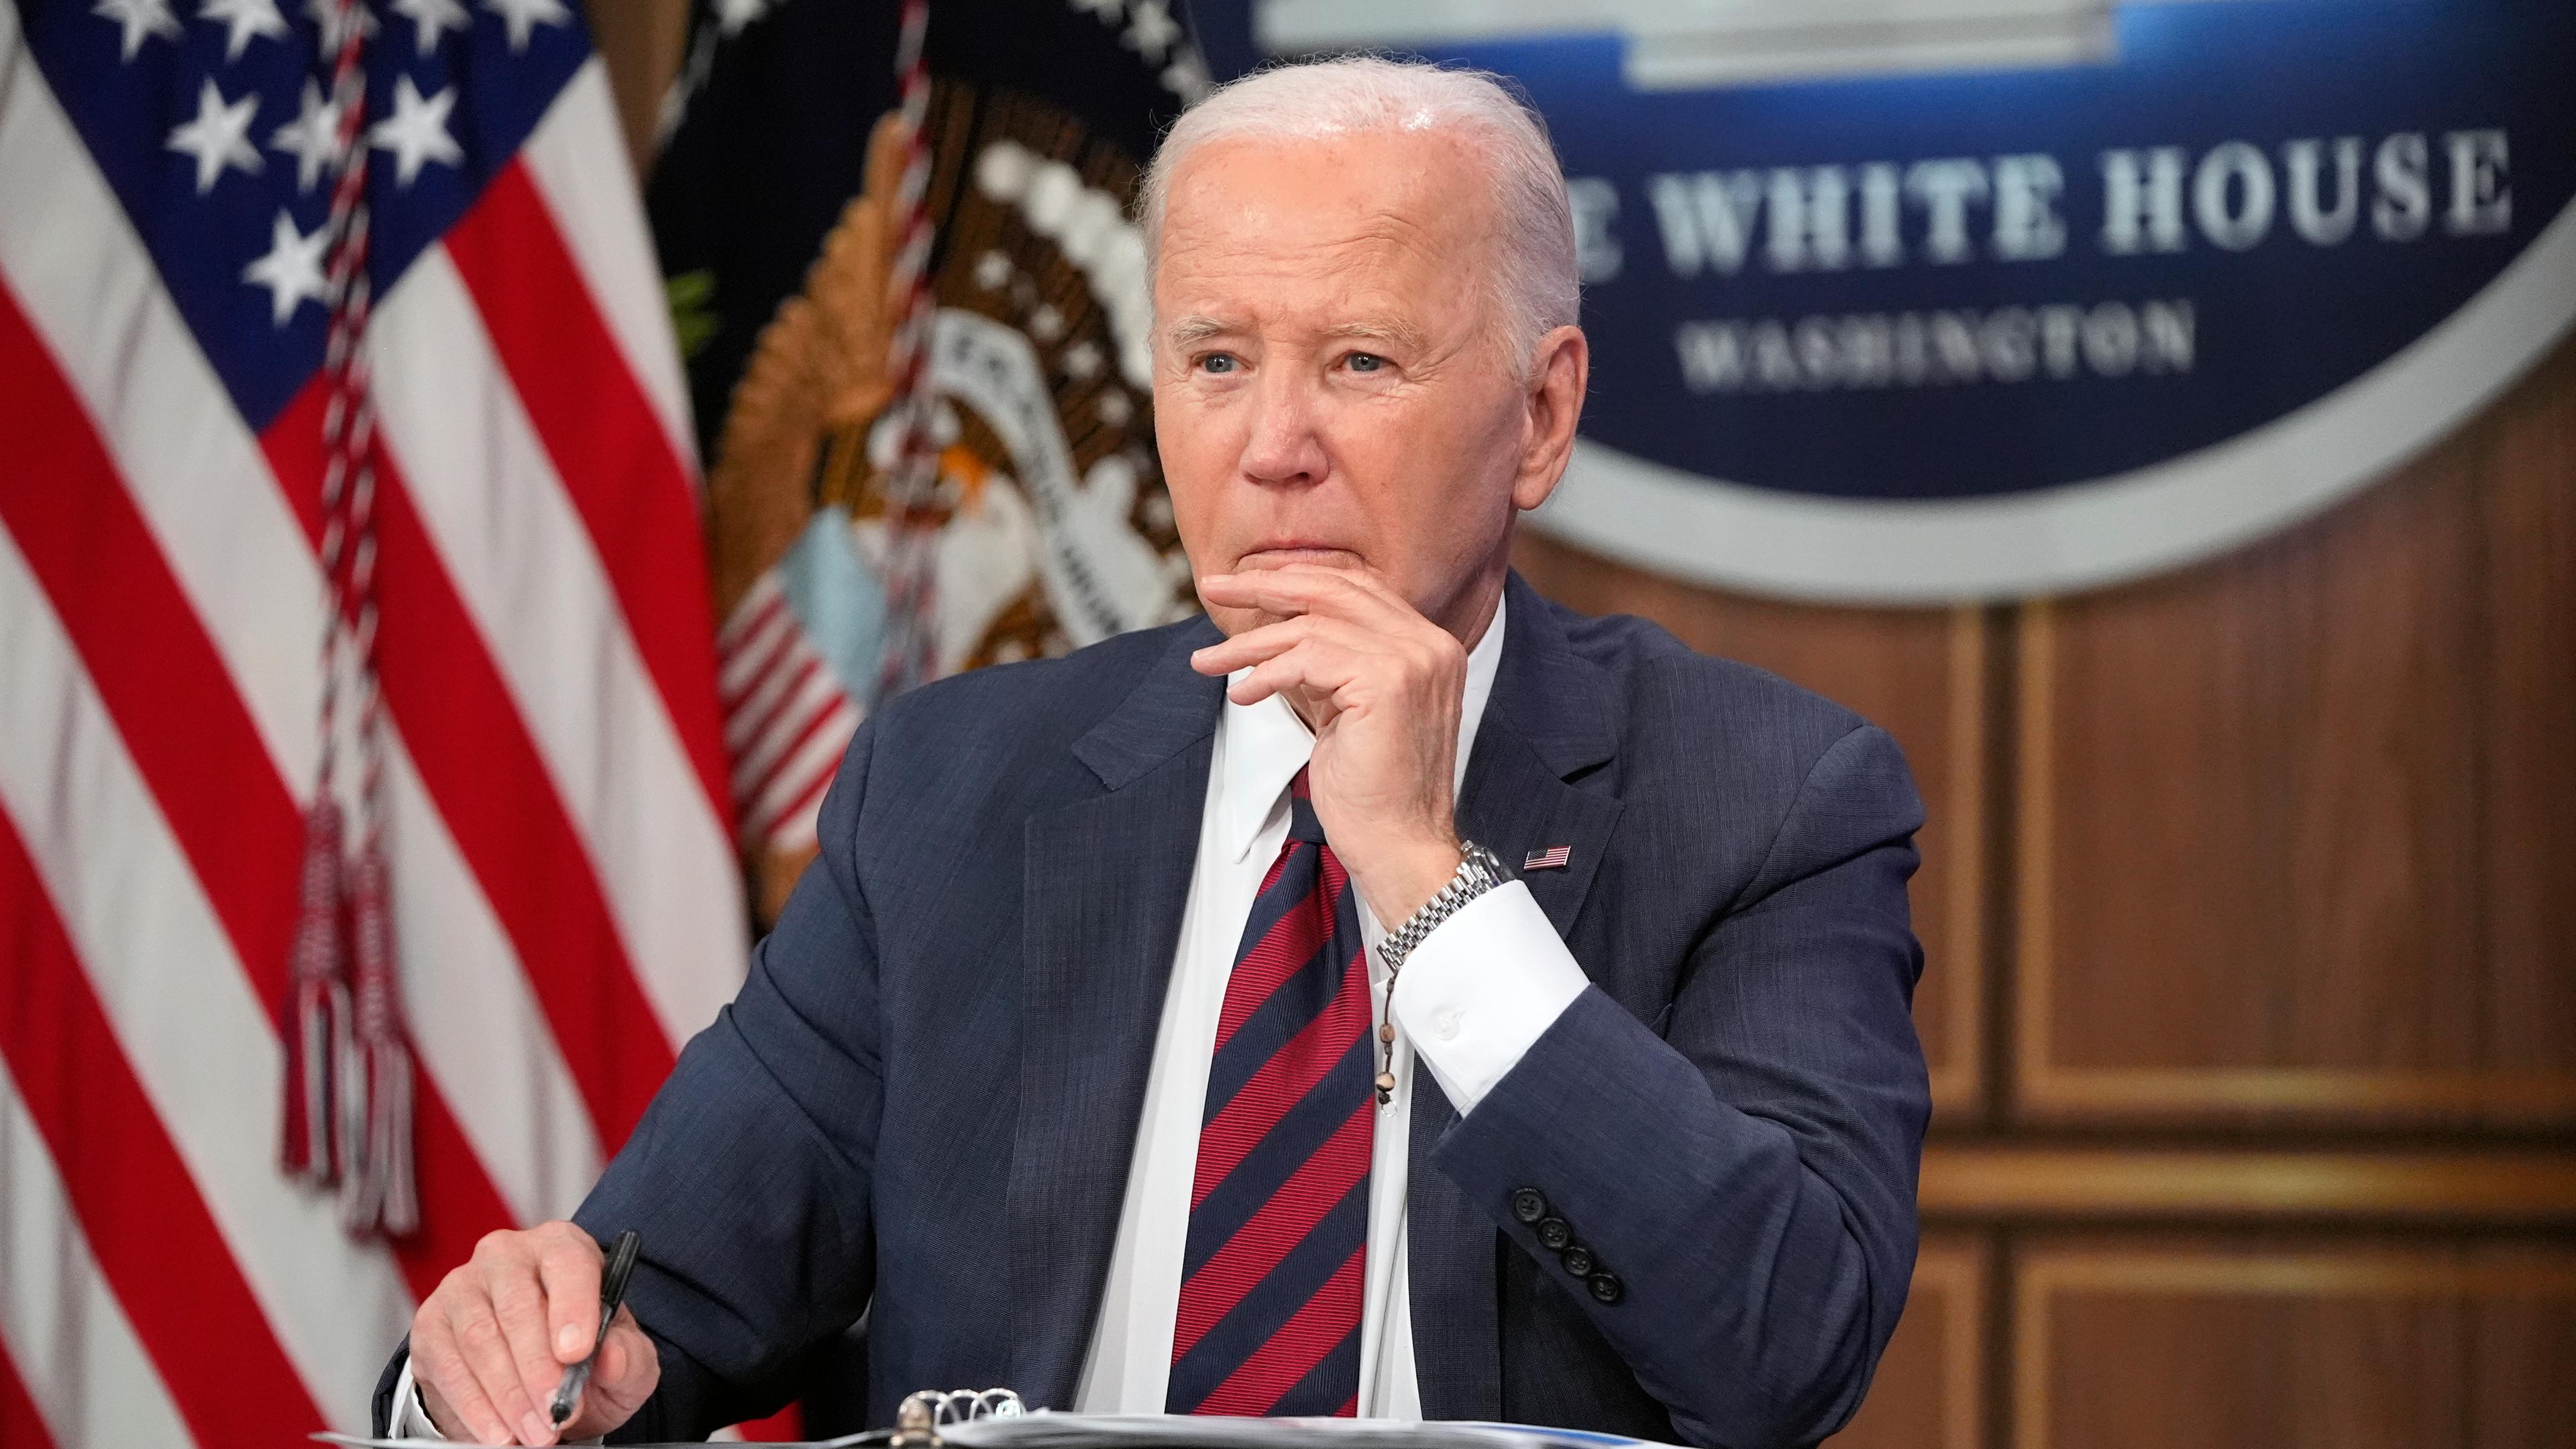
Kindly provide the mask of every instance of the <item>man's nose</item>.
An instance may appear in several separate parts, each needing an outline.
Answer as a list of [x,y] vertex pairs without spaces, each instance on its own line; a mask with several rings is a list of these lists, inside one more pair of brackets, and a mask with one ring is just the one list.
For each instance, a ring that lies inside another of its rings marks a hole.
[[1271,372],[1257,383],[1252,417],[1240,463],[1244,476],[1254,483],[1293,487],[1309,486],[1324,480],[1330,463],[1320,435],[1318,412],[1307,381],[1284,367]]

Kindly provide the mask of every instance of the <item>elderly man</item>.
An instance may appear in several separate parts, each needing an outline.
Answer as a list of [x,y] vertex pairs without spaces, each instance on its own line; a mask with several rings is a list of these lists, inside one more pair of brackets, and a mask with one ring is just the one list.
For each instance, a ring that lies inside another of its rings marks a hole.
[[[1881,730],[1765,674],[1695,654],[1639,620],[1582,618],[1537,596],[1507,568],[1514,516],[1546,499],[1566,467],[1588,376],[1566,187],[1538,122],[1486,77],[1368,58],[1273,69],[1217,92],[1178,122],[1148,176],[1159,445],[1207,618],[928,686],[882,709],[855,738],[822,815],[822,850],[721,1019],[698,1037],[573,1224],[494,1235],[425,1302],[379,1396],[396,1425],[491,1441],[690,1436],[776,1407],[799,1356],[866,1313],[870,1413],[883,1422],[908,1390],[1008,1385],[1033,1405],[1089,1410],[1513,1419],[1729,1447],[1812,1442],[1854,1412],[1907,1294],[1927,1082],[1907,1006],[1921,963],[1904,896],[1921,809],[1898,750]],[[592,1349],[603,1236],[640,1229],[645,1259],[575,1418],[558,1432],[542,1415],[564,1367]]]

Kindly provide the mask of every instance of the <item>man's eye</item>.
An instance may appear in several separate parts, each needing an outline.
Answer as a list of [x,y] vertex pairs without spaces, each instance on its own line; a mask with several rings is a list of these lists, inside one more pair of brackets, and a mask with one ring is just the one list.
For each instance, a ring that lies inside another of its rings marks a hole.
[[1239,367],[1239,360],[1228,354],[1218,353],[1202,355],[1197,364],[1203,372],[1214,374],[1231,373]]
[[1355,372],[1371,373],[1383,370],[1389,365],[1388,360],[1378,355],[1362,352],[1354,352],[1346,356],[1347,365]]

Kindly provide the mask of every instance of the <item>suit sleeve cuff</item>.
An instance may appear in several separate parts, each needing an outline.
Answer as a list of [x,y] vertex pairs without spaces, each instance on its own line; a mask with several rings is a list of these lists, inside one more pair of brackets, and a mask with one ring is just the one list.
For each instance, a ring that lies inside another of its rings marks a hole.
[[1589,981],[1523,883],[1514,880],[1483,894],[1438,925],[1402,962],[1388,1010],[1453,1106],[1464,1116],[1503,1078],[1587,985]]
[[411,1364],[407,1356],[395,1385],[389,1422],[385,1431],[388,1438],[409,1438],[445,1442],[445,1437],[431,1420],[417,1392]]

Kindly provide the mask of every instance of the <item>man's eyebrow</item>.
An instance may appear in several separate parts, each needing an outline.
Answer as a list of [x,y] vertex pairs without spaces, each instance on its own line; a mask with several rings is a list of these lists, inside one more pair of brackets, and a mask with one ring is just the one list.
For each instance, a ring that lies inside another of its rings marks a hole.
[[[1375,342],[1409,350],[1422,351],[1427,341],[1422,329],[1404,320],[1392,318],[1361,318],[1327,327],[1319,334],[1328,339]],[[1176,320],[1164,333],[1170,346],[1182,350],[1202,342],[1243,331],[1245,325],[1205,315],[1192,315]]]
[[1236,326],[1205,315],[1194,315],[1177,320],[1166,332],[1168,343],[1176,349],[1183,349],[1198,343],[1239,330]]
[[1380,342],[1410,350],[1422,350],[1426,340],[1422,330],[1407,321],[1389,318],[1371,318],[1357,320],[1327,328],[1323,335],[1329,338]]

